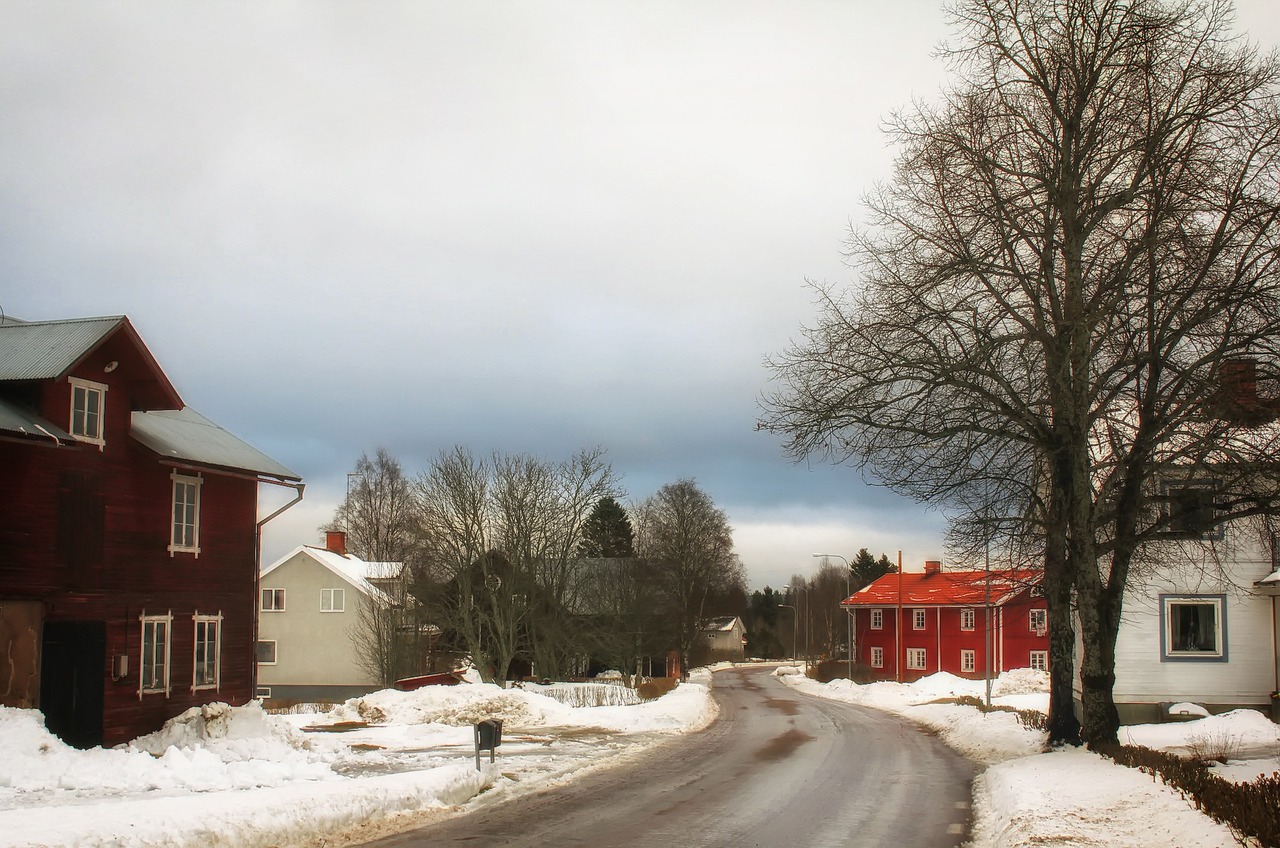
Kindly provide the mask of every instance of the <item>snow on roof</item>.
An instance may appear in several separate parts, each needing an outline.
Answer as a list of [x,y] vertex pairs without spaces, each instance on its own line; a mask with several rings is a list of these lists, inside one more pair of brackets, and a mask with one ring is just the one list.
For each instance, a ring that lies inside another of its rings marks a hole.
[[738,617],[734,616],[726,616],[709,619],[703,622],[701,626],[703,631],[710,631],[712,630],[725,632],[732,631],[735,625],[738,621]]
[[263,569],[260,576],[265,577],[277,568],[301,553],[306,555],[341,578],[359,591],[380,603],[393,604],[391,597],[369,581],[397,578],[402,574],[404,565],[400,562],[368,562],[352,554],[340,554],[325,548],[307,545],[301,545]]
[[[927,573],[912,572],[896,573],[886,574],[841,603],[845,606],[887,606],[900,604],[915,606],[985,606],[988,591],[987,570],[941,570]],[[1002,605],[1027,589],[1040,583],[1042,579],[1042,572],[1030,569],[990,570],[990,602],[994,605]]]
[[284,480],[299,481],[300,476],[192,409],[188,407],[181,410],[136,411],[132,413],[131,435],[144,445],[164,457],[180,459],[204,465],[251,471]]
[[73,442],[73,438],[62,429],[19,405],[0,399],[0,431],[62,442]]

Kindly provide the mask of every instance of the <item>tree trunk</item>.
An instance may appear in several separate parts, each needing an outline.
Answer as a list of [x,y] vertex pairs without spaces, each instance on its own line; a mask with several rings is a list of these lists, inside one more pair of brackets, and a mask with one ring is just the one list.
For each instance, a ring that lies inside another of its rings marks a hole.
[[1107,590],[1098,579],[1095,566],[1093,578],[1079,587],[1080,616],[1083,645],[1081,672],[1082,696],[1082,738],[1091,749],[1101,744],[1114,744],[1118,742],[1119,714],[1114,700],[1115,670],[1115,648],[1120,617],[1120,596]]

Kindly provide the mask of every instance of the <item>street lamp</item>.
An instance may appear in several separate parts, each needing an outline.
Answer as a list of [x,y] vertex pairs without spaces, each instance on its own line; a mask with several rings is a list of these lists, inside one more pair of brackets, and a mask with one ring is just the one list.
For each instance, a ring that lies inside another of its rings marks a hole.
[[806,629],[805,627],[806,647],[805,665],[807,672],[808,666],[810,609],[807,596],[807,587],[802,585],[796,586],[785,585],[781,588],[789,592],[794,589],[804,592],[804,600]]
[[797,622],[798,614],[795,606],[784,604],[778,604],[778,608],[788,608],[792,610],[793,614],[793,644],[792,648],[793,660],[797,652]]
[[[851,684],[853,681],[853,649],[852,626],[852,614],[851,610],[846,610],[847,634],[847,644],[848,678]],[[833,558],[841,560],[845,564],[846,600],[851,596],[850,589],[850,577],[851,567],[849,561],[842,556],[815,552],[812,556],[816,558]]]

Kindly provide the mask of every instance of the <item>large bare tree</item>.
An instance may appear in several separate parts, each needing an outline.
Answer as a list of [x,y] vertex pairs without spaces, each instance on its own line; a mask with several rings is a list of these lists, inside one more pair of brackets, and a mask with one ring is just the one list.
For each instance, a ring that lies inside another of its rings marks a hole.
[[895,179],[870,193],[871,225],[849,240],[863,286],[850,293],[819,289],[819,322],[772,363],[781,387],[767,394],[762,425],[786,435],[792,456],[820,454],[859,465],[890,487],[955,511],[960,545],[1027,544],[1043,560],[1051,628],[1051,739],[1074,738],[1071,698],[1072,597],[1080,626],[1083,738],[1091,744],[1116,740],[1115,647],[1125,586],[1150,547],[1177,534],[1179,505],[1161,496],[1160,475],[1210,469],[1225,494],[1213,503],[1219,520],[1272,511],[1269,442],[1246,398],[1224,409],[1223,377],[1257,367],[1259,380],[1274,374],[1280,332],[1276,217],[1280,211],[1280,126],[1276,104],[1277,62],[1230,36],[1230,4],[1214,0],[960,0],[953,9],[960,41],[950,51],[955,80],[940,106],[918,104],[894,117],[889,127],[901,150]]
[[644,559],[661,601],[661,607],[672,641],[680,652],[682,668],[687,668],[689,655],[704,618],[721,613],[714,602],[740,595],[745,599],[745,582],[741,564],[733,551],[732,531],[725,514],[692,479],[684,479],[664,486],[635,508],[637,554]]

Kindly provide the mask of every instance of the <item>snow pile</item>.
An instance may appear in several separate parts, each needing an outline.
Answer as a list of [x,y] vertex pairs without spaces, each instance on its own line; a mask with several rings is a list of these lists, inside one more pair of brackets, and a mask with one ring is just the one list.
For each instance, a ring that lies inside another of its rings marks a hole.
[[572,709],[547,696],[519,689],[507,690],[492,684],[430,686],[407,692],[395,690],[381,690],[362,697],[351,699],[321,717],[317,724],[330,724],[353,721],[365,721],[372,724],[438,724],[456,727],[469,726],[484,720],[495,719],[511,725],[527,725],[547,723],[564,717]]
[[1276,764],[1275,757],[1280,751],[1280,727],[1255,710],[1240,709],[1191,721],[1183,721],[1122,727],[1119,735],[1120,743],[1156,749],[1187,757],[1212,760],[1222,756],[1234,761],[1259,760],[1251,776],[1243,779],[1250,780],[1260,774],[1270,774]]

